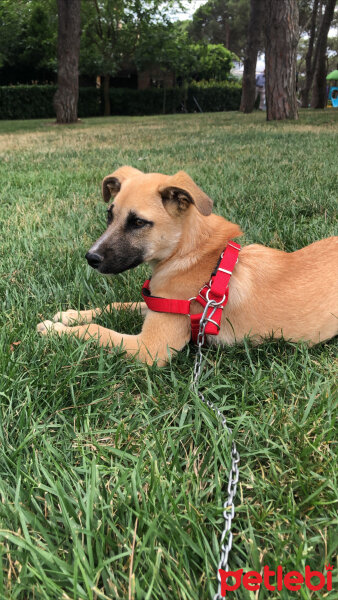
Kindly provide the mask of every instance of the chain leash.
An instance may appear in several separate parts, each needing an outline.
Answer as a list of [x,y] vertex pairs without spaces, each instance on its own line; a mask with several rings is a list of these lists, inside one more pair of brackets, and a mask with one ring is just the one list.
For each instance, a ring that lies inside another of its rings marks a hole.
[[[229,572],[228,563],[233,541],[233,535],[231,531],[232,521],[234,517],[235,510],[234,499],[236,493],[239,476],[239,466],[240,456],[237,450],[235,442],[233,440],[231,451],[231,465],[228,476],[227,498],[223,505],[224,526],[221,537],[221,552],[220,559],[217,570],[218,588],[217,593],[214,595],[213,600],[221,600],[225,597],[221,595],[221,579],[219,571],[221,569]],[[198,386],[202,368],[202,362],[203,358],[202,349],[205,339],[205,329],[208,321],[211,320],[220,304],[212,300],[208,300],[203,312],[200,322],[198,335],[197,339],[198,349],[196,356],[193,373],[192,389],[204,404],[210,408],[228,435],[232,436],[232,431],[227,424],[226,418],[212,401],[206,400],[203,394],[198,390]],[[213,309],[208,317],[208,308]]]

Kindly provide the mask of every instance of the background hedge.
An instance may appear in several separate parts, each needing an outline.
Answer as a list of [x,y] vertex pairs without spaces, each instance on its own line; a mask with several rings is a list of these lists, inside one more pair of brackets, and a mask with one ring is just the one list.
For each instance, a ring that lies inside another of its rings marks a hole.
[[[110,89],[111,115],[148,115],[179,112],[198,112],[198,104],[204,112],[209,112],[239,109],[241,93],[241,85],[236,82],[211,83],[201,82],[189,86],[187,89],[175,88],[166,90],[153,88],[142,90],[115,88]],[[55,85],[19,85],[0,87],[0,119],[17,119],[54,118],[53,99],[56,89]],[[80,88],[79,97],[78,114],[80,118],[103,115],[103,105],[102,90],[94,88]]]
[[[0,119],[22,119],[45,118],[55,118],[55,113],[53,106],[53,97],[58,86],[50,85],[18,85],[0,87]],[[98,116],[101,114],[100,91],[95,88],[80,88],[78,110],[79,117]]]
[[241,98],[242,85],[237,82],[220,82],[216,83],[208,82],[201,82],[189,86],[188,91],[187,108],[189,112],[194,112],[196,108],[195,98],[204,112],[212,112],[234,110],[239,110]]

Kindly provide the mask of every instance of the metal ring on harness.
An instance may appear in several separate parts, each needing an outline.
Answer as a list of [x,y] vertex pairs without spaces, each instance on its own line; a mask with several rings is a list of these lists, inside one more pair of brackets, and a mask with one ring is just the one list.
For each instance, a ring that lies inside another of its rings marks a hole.
[[214,300],[209,298],[209,292],[211,291],[210,287],[207,291],[206,295],[206,299],[209,304],[210,302],[210,306],[214,306],[215,307],[220,306],[224,302],[226,298],[226,294],[224,294],[222,299],[218,302],[217,302]]
[[[196,297],[192,297],[188,299],[188,303],[189,301],[190,305],[193,300],[196,300],[197,297],[195,296]],[[191,313],[190,312],[186,315],[190,318],[191,317]]]

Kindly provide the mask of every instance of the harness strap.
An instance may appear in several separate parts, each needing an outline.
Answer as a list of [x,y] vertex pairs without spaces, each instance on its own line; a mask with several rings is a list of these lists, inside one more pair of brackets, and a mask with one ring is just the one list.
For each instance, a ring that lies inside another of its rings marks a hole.
[[238,259],[238,255],[241,248],[236,242],[230,241],[221,256],[218,264],[211,277],[210,282],[201,289],[196,297],[188,300],[170,299],[152,296],[150,290],[150,279],[145,281],[142,288],[142,296],[149,309],[158,312],[181,314],[189,315],[191,323],[191,337],[193,342],[196,343],[199,330],[199,325],[203,313],[193,314],[190,313],[190,306],[192,301],[198,302],[204,309],[208,301],[213,300],[215,304],[209,308],[206,317],[206,321],[205,334],[214,335],[218,334],[220,327],[222,311],[228,300],[228,295],[229,291],[228,286],[231,275],[235,265]]
[[150,278],[144,282],[142,289],[142,295],[149,309],[157,312],[161,312],[181,314],[189,314],[190,310],[190,300],[182,300],[170,299],[154,296],[151,295],[149,285],[150,287]]

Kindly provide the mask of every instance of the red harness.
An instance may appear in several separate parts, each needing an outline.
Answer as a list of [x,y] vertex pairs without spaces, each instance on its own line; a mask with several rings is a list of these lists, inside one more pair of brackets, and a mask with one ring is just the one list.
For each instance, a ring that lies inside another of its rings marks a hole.
[[142,288],[142,296],[149,309],[156,312],[162,312],[189,315],[191,323],[191,339],[196,344],[198,335],[200,322],[203,312],[196,314],[191,314],[190,309],[191,302],[195,301],[202,305],[203,310],[211,299],[214,304],[207,309],[206,320],[205,334],[210,335],[217,335],[219,331],[223,307],[227,304],[229,291],[228,285],[234,267],[237,262],[239,253],[241,246],[235,242],[231,241],[227,245],[221,256],[218,264],[210,279],[209,283],[203,286],[196,297],[191,298],[188,300],[170,299],[152,296],[150,292],[150,279],[145,281]]

